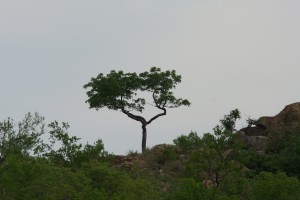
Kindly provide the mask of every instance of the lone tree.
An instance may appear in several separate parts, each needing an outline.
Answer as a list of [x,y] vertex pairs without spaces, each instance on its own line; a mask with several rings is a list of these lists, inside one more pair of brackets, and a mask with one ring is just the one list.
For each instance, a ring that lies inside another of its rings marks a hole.
[[[122,71],[112,71],[105,76],[101,73],[95,78],[91,78],[91,81],[84,86],[85,89],[89,88],[90,89],[87,93],[88,97],[87,104],[89,102],[90,108],[94,108],[97,110],[104,107],[113,110],[119,110],[130,118],[142,123],[142,152],[145,152],[146,148],[146,141],[147,133],[146,126],[159,117],[166,115],[166,108],[176,108],[182,106],[182,105],[189,106],[190,102],[185,99],[175,97],[172,91],[181,80],[181,76],[176,74],[175,70],[162,72],[161,69],[156,67],[152,67],[149,72],[144,72],[139,74],[133,73],[125,73]],[[152,95],[152,105],[162,111],[147,121],[145,118],[139,115],[133,114],[133,110],[141,113],[145,108],[146,101],[145,98],[136,97],[138,92],[150,92]]]

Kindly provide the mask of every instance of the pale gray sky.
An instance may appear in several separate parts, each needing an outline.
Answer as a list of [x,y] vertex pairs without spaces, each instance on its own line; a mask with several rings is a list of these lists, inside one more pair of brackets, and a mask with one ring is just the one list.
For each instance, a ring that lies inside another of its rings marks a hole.
[[92,142],[101,137],[107,150],[121,155],[131,150],[140,150],[141,136],[141,124],[128,118],[122,113],[105,109],[97,111],[88,109],[85,91],[82,86],[99,73],[107,73],[111,70],[123,70],[127,72],[143,72],[153,66],[161,67],[163,70],[174,69],[182,76],[182,82],[175,92],[179,97],[188,98],[192,103],[192,107],[169,110],[167,116],[158,119],[148,126],[148,147],[163,143],[170,143],[181,134],[187,134],[192,130],[201,133],[210,131],[223,115],[236,108],[240,110],[244,119],[248,117],[257,118],[263,115],[275,115],[287,104],[300,101],[300,89],[300,0],[294,0],[154,0],[88,0],[84,1],[74,0],[0,0],[0,120],[10,117],[20,121],[27,112],[37,112],[46,117],[47,123],[54,120],[70,122],[70,134],[81,137],[83,142]]

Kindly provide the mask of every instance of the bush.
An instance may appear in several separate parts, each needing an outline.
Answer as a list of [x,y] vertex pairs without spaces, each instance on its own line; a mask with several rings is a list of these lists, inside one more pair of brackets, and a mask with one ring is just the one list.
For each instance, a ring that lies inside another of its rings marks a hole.
[[190,151],[201,146],[202,145],[202,141],[200,137],[198,136],[196,132],[192,132],[187,135],[182,135],[177,138],[173,140],[174,144],[181,148],[180,149],[180,150],[185,153]]
[[100,191],[105,195],[105,199],[139,200],[146,200],[159,199],[160,193],[159,188],[147,180],[138,178],[134,179],[130,178],[127,173],[116,169],[111,168],[103,164],[96,163],[94,164],[90,163],[82,168],[83,172],[91,181],[91,185],[94,190]]
[[262,172],[254,179],[249,181],[248,185],[244,189],[243,199],[250,200],[264,199],[265,200],[298,200],[300,196],[300,184],[298,179],[292,177],[288,177],[285,173],[278,173],[274,174],[267,172]]
[[39,159],[33,160],[35,159],[22,158],[14,156],[10,156],[2,166],[0,166],[0,199],[32,200],[39,199],[49,200],[70,199],[74,200],[97,199],[102,196],[95,191],[93,191],[89,184],[89,179],[79,172],[75,172],[68,168],[60,167],[51,165],[44,161]]

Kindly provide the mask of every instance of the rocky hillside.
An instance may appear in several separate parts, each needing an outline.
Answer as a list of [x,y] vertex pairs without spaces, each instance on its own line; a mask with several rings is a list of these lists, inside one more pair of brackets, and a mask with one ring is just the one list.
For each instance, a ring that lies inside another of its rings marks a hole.
[[272,137],[274,132],[279,131],[284,131],[290,133],[295,133],[299,132],[300,128],[300,101],[286,106],[281,112],[275,116],[271,117],[262,117],[257,120],[252,121],[247,128],[244,128],[239,131],[239,136],[244,139],[249,147],[254,149],[260,152],[265,152]]
[[[274,194],[279,191],[275,196],[279,199],[298,199],[299,194],[300,161],[300,102],[288,105],[280,112],[276,115],[272,117],[262,117],[257,120],[251,120],[248,127],[244,128],[237,132],[233,131],[231,137],[228,133],[224,122],[231,122],[233,115],[225,115],[217,132],[200,136],[192,132],[188,135],[183,135],[174,140],[174,145],[168,144],[160,144],[148,150],[143,154],[133,153],[126,156],[115,156],[113,160],[113,168],[124,171],[134,177],[145,177],[153,182],[164,195],[174,194],[171,199],[229,199],[233,196],[237,199],[274,199]],[[286,182],[294,180],[294,184],[299,186],[294,192],[289,189],[290,185]],[[236,136],[246,142],[247,148],[241,143],[236,141]],[[282,195],[282,186],[288,185],[286,192]],[[189,182],[187,185],[186,180],[194,180],[197,182]],[[283,172],[282,174],[271,174],[278,171]],[[198,194],[195,196],[189,196],[192,194]],[[273,188],[278,186],[278,190]]]

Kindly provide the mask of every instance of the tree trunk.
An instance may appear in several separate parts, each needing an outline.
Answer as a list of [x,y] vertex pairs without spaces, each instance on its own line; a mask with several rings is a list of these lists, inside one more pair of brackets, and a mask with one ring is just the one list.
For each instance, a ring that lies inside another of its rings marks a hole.
[[142,134],[142,153],[145,153],[146,149],[146,143],[147,135],[146,124],[143,124],[142,127],[142,131],[143,129]]

